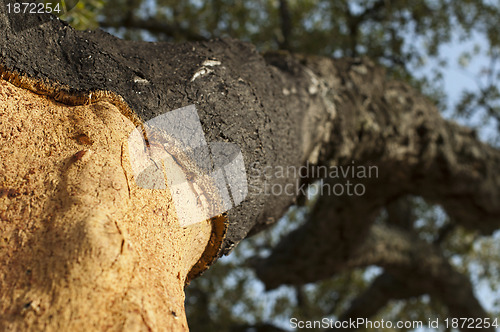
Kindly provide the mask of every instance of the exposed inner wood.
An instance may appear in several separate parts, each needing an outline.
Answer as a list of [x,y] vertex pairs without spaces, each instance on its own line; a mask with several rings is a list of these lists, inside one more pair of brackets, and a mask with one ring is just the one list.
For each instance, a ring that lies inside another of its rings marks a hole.
[[[224,217],[215,218],[214,228],[209,220],[182,228],[177,221],[170,191],[143,189],[135,184],[128,157],[127,137],[136,126],[117,106],[104,98],[84,105],[72,106],[56,102],[52,99],[18,87],[4,80],[0,80],[0,221],[0,310],[9,318],[1,322],[3,330],[124,330],[131,331],[154,330],[187,330],[183,289],[188,276],[199,274],[211,261],[202,254],[208,251],[212,256],[224,233]],[[198,262],[199,268],[192,268]]]
[[[128,105],[122,97],[110,91],[103,91],[99,90],[90,92],[76,92],[70,87],[54,82],[42,81],[30,78],[13,71],[8,70],[0,64],[0,78],[12,84],[17,87],[24,88],[37,94],[46,96],[60,103],[71,106],[77,106],[90,105],[100,101],[107,102],[115,106],[119,110],[121,114],[127,118],[136,126],[142,126],[142,121],[132,109]],[[212,232],[208,243],[203,254],[192,268],[186,280],[186,285],[191,280],[200,275],[219,257],[227,231],[228,225],[227,214],[212,217]]]

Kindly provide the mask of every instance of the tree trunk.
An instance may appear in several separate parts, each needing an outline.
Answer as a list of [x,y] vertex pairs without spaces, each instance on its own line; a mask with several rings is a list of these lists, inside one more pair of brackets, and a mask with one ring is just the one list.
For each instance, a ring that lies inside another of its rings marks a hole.
[[[187,330],[183,306],[183,285],[208,267],[217,256],[229,252],[240,240],[276,221],[297,198],[296,194],[265,195],[267,189],[297,185],[298,174],[266,177],[268,169],[321,165],[349,165],[353,160],[364,165],[377,165],[382,175],[367,182],[367,194],[361,198],[343,197],[334,204],[319,204],[317,224],[311,223],[290,251],[286,243],[259,267],[259,274],[270,288],[286,282],[298,284],[326,277],[344,263],[368,237],[373,217],[381,206],[410,191],[442,204],[461,224],[489,233],[499,227],[500,152],[479,142],[471,131],[443,120],[433,105],[405,84],[388,81],[383,70],[369,61],[356,59],[337,60],[278,52],[261,56],[252,46],[232,39],[180,44],[121,41],[101,31],[78,32],[51,16],[7,15],[3,6],[0,10],[0,29],[5,35],[0,39],[1,109],[0,137],[2,170],[0,208],[2,243],[0,250],[1,326],[4,330]],[[234,143],[242,150],[249,190],[246,200],[223,215],[185,227],[178,223],[170,190],[138,188],[131,168],[126,139],[134,128],[165,113],[194,103],[207,141]],[[310,270],[311,264],[330,254],[335,250],[327,272]],[[319,234],[332,234],[336,240],[331,246],[322,241],[310,242]],[[332,228],[328,214],[339,214]]]

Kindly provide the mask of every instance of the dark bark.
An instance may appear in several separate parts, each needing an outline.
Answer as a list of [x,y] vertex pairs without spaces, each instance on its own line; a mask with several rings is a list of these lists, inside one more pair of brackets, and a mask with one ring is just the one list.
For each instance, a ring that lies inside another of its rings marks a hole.
[[[354,160],[361,165],[378,165],[379,178],[362,180],[366,187],[366,195],[333,197],[321,195],[307,223],[284,239],[267,259],[259,266],[258,273],[268,287],[275,287],[283,283],[300,284],[326,278],[339,271],[352,252],[364,242],[371,224],[381,208],[399,197],[409,194],[419,195],[432,202],[441,204],[455,223],[488,235],[497,229],[500,223],[500,177],[498,171],[500,164],[499,151],[480,142],[473,131],[442,119],[432,103],[403,83],[386,80],[384,72],[368,63],[354,60],[333,62],[325,59],[305,62],[321,77],[327,77],[327,73],[333,73],[328,84],[335,93],[336,118],[332,138],[329,143],[321,146],[318,163],[348,165]],[[311,271],[312,265],[322,266],[321,271]]]

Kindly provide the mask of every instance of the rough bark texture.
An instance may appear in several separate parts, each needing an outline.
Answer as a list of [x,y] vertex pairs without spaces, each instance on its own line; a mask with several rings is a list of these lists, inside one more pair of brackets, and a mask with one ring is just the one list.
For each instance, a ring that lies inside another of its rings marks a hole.
[[[266,178],[261,176],[265,168],[323,165],[377,165],[379,177],[365,180],[366,194],[362,196],[320,197],[307,223],[284,239],[268,258],[257,263],[258,275],[270,289],[286,283],[298,285],[326,278],[343,269],[375,263],[386,267],[386,274],[377,280],[367,294],[379,294],[391,281],[407,290],[394,296],[414,296],[425,292],[440,298],[454,315],[485,315],[473,296],[469,282],[455,271],[436,249],[417,242],[407,228],[378,228],[372,224],[382,207],[408,194],[419,195],[444,207],[455,223],[489,234],[498,228],[500,221],[500,152],[480,142],[472,131],[442,119],[434,106],[406,84],[388,80],[383,70],[366,59],[337,60],[278,52],[260,56],[251,45],[232,40],[220,40],[181,44],[130,42],[119,40],[101,31],[77,32],[58,20],[33,15],[9,19],[3,5],[0,9],[0,60],[2,79],[71,105],[110,103],[109,110],[130,127],[180,107],[195,103],[208,141],[233,142],[241,148],[248,169],[249,193],[246,200],[228,213],[228,231],[223,243],[211,243],[214,256],[220,247],[225,254],[247,235],[256,232],[277,220],[296,199],[295,195],[261,195],[264,185],[297,184],[293,176]],[[116,290],[106,288],[91,291],[79,284],[78,275],[91,275],[97,267],[92,265],[83,272],[74,272],[52,255],[44,255],[42,251],[29,252],[27,244],[38,240],[36,227],[26,231],[24,241],[5,240],[2,256],[11,263],[2,266],[2,272],[11,272],[2,283],[2,296],[11,300],[3,309],[5,325],[26,320],[31,327],[67,326],[73,312],[91,315],[92,308],[68,309],[67,316],[49,316],[25,318],[22,307],[34,307],[29,297],[30,289],[43,289],[45,296],[60,294],[73,304],[80,295],[76,290],[85,289],[86,296],[111,296]],[[21,186],[13,179],[4,178],[2,204],[3,222],[14,222],[10,231],[13,235],[25,226],[17,220],[10,204],[19,204],[19,210],[28,205],[15,196]],[[141,311],[141,300],[132,304],[120,299],[111,302],[116,304],[116,324],[123,324],[128,312]],[[135,288],[140,295],[154,293],[143,281],[159,277],[154,273],[148,276],[147,269],[163,269],[164,260],[160,259],[145,266],[142,281]],[[171,317],[156,327],[144,322],[137,325],[154,329],[170,325],[178,313],[170,313],[167,306],[151,309],[157,317]],[[29,286],[29,263],[39,259],[38,288]],[[180,265],[165,267],[168,272],[184,271],[173,286],[180,289],[190,258]],[[86,256],[84,249],[78,249],[75,257],[65,253],[65,260],[85,259],[99,265],[100,257]],[[50,273],[62,263],[66,285]],[[113,279],[122,287],[118,280],[135,276],[133,270],[124,270]],[[151,247],[146,254],[130,253],[143,259],[158,254],[158,247]],[[454,301],[449,290],[460,286],[460,301]],[[114,206],[116,213],[129,214],[127,207]],[[113,132],[103,127],[100,134],[113,138]],[[354,302],[346,317],[356,314],[357,306]],[[12,258],[14,252],[27,262],[22,264]],[[414,244],[429,255],[416,255]],[[55,302],[45,299],[48,314]],[[42,192],[49,190],[48,183],[40,181]],[[66,232],[53,238],[72,239]],[[78,150],[68,150],[65,158],[70,158]],[[112,195],[104,201],[110,204],[118,198]],[[420,264],[430,256],[436,258],[426,264]],[[175,299],[172,305],[181,307],[182,303]],[[208,243],[209,232],[201,231]],[[211,242],[222,241],[222,233]],[[169,239],[169,235],[162,233],[157,237]],[[68,139],[64,146],[75,148]],[[14,104],[25,97],[14,97]],[[70,217],[69,226],[78,221]],[[16,25],[31,27],[17,30]],[[104,273],[113,273],[110,265]],[[85,306],[93,301],[86,298]]]
[[434,105],[405,84],[386,80],[382,70],[367,63],[351,61],[333,61],[323,59],[305,63],[314,67],[321,77],[330,77],[332,90],[336,93],[335,103],[337,114],[331,144],[325,144],[321,150],[319,163],[349,165],[351,159],[362,165],[378,165],[379,178],[362,180],[366,187],[366,194],[362,196],[343,196],[339,197],[321,196],[306,224],[289,235],[258,268],[259,275],[271,289],[283,283],[300,284],[315,281],[333,275],[364,241],[369,233],[370,226],[381,208],[400,197],[410,194],[419,195],[432,202],[441,204],[455,223],[489,234],[498,229],[500,222],[500,173],[500,152],[479,141],[472,131],[442,119]]
[[[387,80],[382,69],[374,67],[368,62],[352,60],[334,61],[309,57],[301,60],[320,77],[325,78],[335,95],[334,100],[337,113],[331,142],[321,147],[318,160],[319,165],[348,165],[354,159],[358,165],[378,165],[379,178],[365,179],[342,179],[362,183],[367,187],[364,196],[336,196],[320,195],[306,223],[283,239],[267,258],[255,263],[257,274],[270,290],[283,284],[301,285],[331,277],[338,272],[374,264],[384,267],[386,273],[376,280],[368,291],[354,302],[352,307],[343,317],[370,316],[382,308],[390,298],[403,298],[428,294],[444,303],[448,308],[450,317],[488,317],[475,297],[469,280],[454,269],[436,248],[433,255],[426,249],[427,256],[404,250],[424,247],[411,230],[412,220],[404,217],[389,222],[405,228],[407,233],[393,233],[372,243],[374,234],[384,234],[373,223],[382,208],[409,194],[421,196],[430,202],[440,204],[451,218],[452,223],[489,235],[500,227],[500,152],[478,140],[473,131],[441,118],[434,105],[405,84]],[[325,179],[326,184],[334,185],[338,179]],[[398,247],[398,243],[406,243],[407,249]],[[392,290],[387,292],[390,283],[394,283]],[[365,259],[365,264],[356,265]]]

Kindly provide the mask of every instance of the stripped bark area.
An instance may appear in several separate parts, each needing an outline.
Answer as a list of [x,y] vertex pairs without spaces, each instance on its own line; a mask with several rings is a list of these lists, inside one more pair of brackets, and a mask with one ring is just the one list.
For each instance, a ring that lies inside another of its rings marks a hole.
[[[252,177],[250,172],[279,167],[323,166],[376,165],[380,176],[365,181],[366,193],[362,196],[320,197],[306,223],[283,240],[266,259],[256,262],[256,272],[269,289],[284,284],[300,285],[330,277],[344,270],[375,263],[387,269],[367,292],[378,295],[392,281],[402,291],[389,293],[395,298],[432,294],[447,304],[452,315],[484,315],[467,282],[442,256],[437,245],[421,244],[411,230],[411,220],[393,217],[383,228],[373,222],[381,209],[411,194],[442,205],[455,223],[490,235],[500,224],[500,151],[479,141],[473,131],[443,119],[432,103],[408,85],[388,78],[383,69],[367,59],[334,59],[277,52],[260,55],[252,45],[229,39],[179,44],[122,41],[101,31],[78,32],[56,19],[36,25],[37,15],[24,18],[32,28],[14,32],[5,13],[0,12],[0,28],[8,37],[0,39],[3,110],[10,120],[2,122],[2,143],[3,181],[0,185],[0,214],[6,236],[2,238],[2,282],[3,327],[36,330],[66,327],[74,328],[151,330],[188,329],[183,313],[183,287],[188,275],[193,278],[246,237],[271,225],[301,198],[288,195],[259,195],[265,185],[296,184],[294,176],[270,179]],[[242,150],[250,186],[247,200],[212,223],[208,221],[189,229],[175,228],[169,193],[146,193],[133,186],[123,140],[136,125],[172,110],[195,103],[207,140],[236,143]],[[463,290],[455,307],[450,298],[450,286]],[[362,296],[344,316],[360,315]],[[368,307],[367,316],[380,308],[387,299],[380,298],[375,307]],[[416,254],[415,247],[428,255]]]
[[[1,186],[20,195],[6,195],[0,199],[1,233],[0,258],[2,269],[0,280],[1,329],[6,331],[115,330],[187,330],[184,308],[184,285],[193,266],[201,257],[211,238],[212,224],[210,220],[182,228],[177,221],[169,190],[150,190],[137,187],[128,159],[127,138],[134,125],[112,104],[103,101],[83,106],[68,106],[0,81],[0,103],[2,143],[0,153],[2,172]],[[83,150],[74,138],[75,134],[83,131],[95,143]]]

